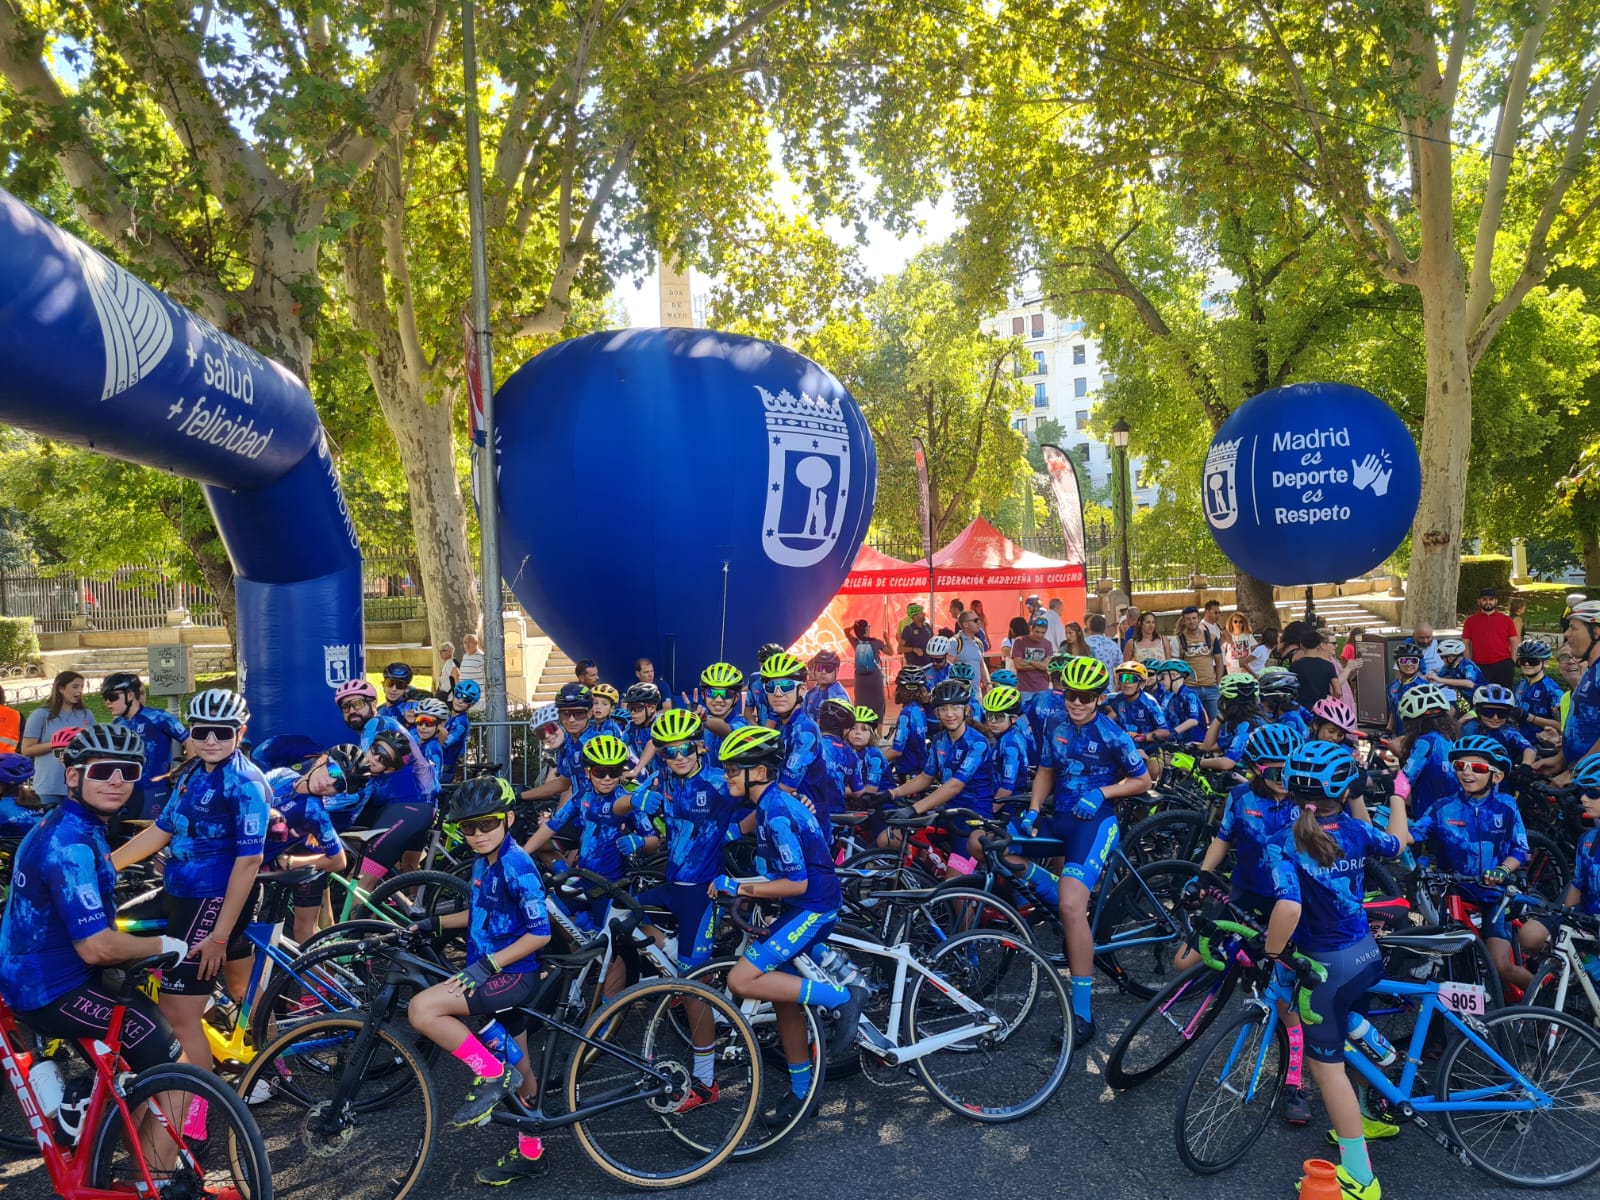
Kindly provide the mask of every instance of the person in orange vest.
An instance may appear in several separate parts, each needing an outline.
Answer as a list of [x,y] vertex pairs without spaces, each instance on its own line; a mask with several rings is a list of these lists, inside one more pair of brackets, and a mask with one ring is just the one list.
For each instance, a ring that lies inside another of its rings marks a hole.
[[9,754],[17,753],[21,737],[22,721],[20,713],[8,705],[4,689],[0,687],[0,753]]

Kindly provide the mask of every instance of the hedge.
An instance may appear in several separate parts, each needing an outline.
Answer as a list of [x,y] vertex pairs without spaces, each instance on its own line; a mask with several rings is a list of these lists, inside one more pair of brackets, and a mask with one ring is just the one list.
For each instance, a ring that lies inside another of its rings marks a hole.
[[40,659],[40,649],[33,617],[0,617],[0,665],[13,666],[38,663]]
[[1479,593],[1483,588],[1494,587],[1504,602],[1513,593],[1510,582],[1512,562],[1511,557],[1500,555],[1477,555],[1461,557],[1456,609],[1458,613],[1469,614],[1476,610]]

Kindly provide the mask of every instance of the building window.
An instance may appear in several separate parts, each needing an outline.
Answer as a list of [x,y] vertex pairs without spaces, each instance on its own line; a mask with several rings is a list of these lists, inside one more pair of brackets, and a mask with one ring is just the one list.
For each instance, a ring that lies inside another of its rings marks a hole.
[[1035,418],[1034,424],[1035,432],[1040,431],[1047,418],[1042,416]]
[[1081,344],[1072,346],[1072,361],[1073,365],[1084,365],[1086,362],[1086,347]]
[[1032,373],[1040,375],[1047,374],[1046,354],[1042,351],[1033,351],[1032,356],[1033,366]]
[[1026,431],[1026,418],[1018,418],[1013,421],[1013,428],[1019,431]]
[[1084,398],[1087,394],[1087,377],[1075,377],[1073,385],[1073,394],[1075,398]]
[[1034,407],[1048,407],[1048,398],[1047,385],[1043,382],[1034,384]]
[[1012,319],[1012,332],[1013,336],[1023,336],[1025,329],[1025,320],[1022,316],[1017,316]]
[[1044,315],[1041,313],[1035,313],[1031,315],[1031,337],[1036,338],[1040,338],[1044,336]]
[[1081,431],[1086,430],[1088,425],[1088,419],[1089,415],[1086,410],[1080,410],[1075,413],[1075,429]]
[[1102,388],[1108,387],[1114,383],[1116,379],[1116,375],[1109,373],[1102,373]]

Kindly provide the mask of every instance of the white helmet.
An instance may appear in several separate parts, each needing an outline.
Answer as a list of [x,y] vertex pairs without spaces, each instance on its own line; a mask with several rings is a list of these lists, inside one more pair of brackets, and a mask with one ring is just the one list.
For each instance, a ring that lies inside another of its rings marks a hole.
[[187,711],[187,722],[227,724],[241,726],[248,721],[249,713],[244,697],[237,692],[228,689],[212,688],[195,694],[190,700]]
[[529,717],[529,726],[533,731],[538,731],[549,725],[560,723],[560,713],[555,703],[545,703],[534,708]]
[[441,721],[448,719],[451,714],[449,707],[441,700],[430,696],[415,702],[412,710],[414,715],[431,717]]
[[1594,600],[1583,600],[1572,607],[1569,617],[1592,625],[1600,623],[1600,601]]
[[935,657],[948,655],[952,648],[952,642],[950,638],[940,635],[935,635],[928,640],[925,651],[928,656]]
[[1447,658],[1466,654],[1465,642],[1459,638],[1440,638],[1437,642],[1437,648],[1440,655]]

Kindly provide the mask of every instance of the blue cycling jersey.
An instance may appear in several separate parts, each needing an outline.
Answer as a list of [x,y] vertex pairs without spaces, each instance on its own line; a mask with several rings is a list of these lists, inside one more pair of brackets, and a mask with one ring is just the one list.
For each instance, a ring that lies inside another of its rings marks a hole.
[[1578,907],[1588,914],[1600,915],[1600,829],[1594,829],[1586,833],[1580,841],[1575,857],[1574,873],[1571,886],[1580,892]]
[[385,713],[383,709],[379,709],[376,715],[365,723],[360,733],[358,743],[363,751],[369,750],[378,734],[385,732],[409,732],[404,725],[392,716]]
[[728,826],[744,806],[728,793],[726,775],[721,769],[708,766],[683,779],[663,770],[655,788],[642,797],[635,793],[635,805],[645,817],[661,817],[666,822],[667,883],[707,884],[722,872],[722,853]]
[[263,855],[269,816],[270,790],[262,771],[238,751],[210,771],[199,765],[188,765],[178,776],[171,795],[156,822],[157,827],[172,835],[163,880],[164,889],[174,897],[207,898],[224,896],[236,859]]
[[[1558,719],[1561,703],[1566,691],[1554,680],[1542,672],[1536,679],[1531,680],[1525,677],[1518,680],[1515,692],[1516,703],[1526,717],[1536,717],[1553,720]],[[1536,739],[1540,728],[1525,719],[1520,729],[1531,740]]]
[[1446,663],[1438,673],[1441,678],[1464,680],[1470,684],[1470,688],[1464,689],[1449,685],[1443,685],[1460,695],[1470,699],[1471,692],[1486,681],[1480,667],[1469,659],[1463,657],[1453,665]]
[[1388,684],[1386,690],[1388,703],[1390,728],[1396,733],[1405,731],[1405,722],[1399,715],[1400,701],[1408,692],[1428,682],[1418,673],[1407,679],[1395,679]]
[[45,815],[43,809],[28,809],[23,807],[14,796],[0,796],[0,837],[21,837],[35,827]]
[[937,685],[949,677],[949,664],[946,662],[937,664],[929,664],[924,669],[924,676],[925,686],[930,694]]
[[575,737],[563,730],[563,741],[557,752],[557,773],[576,787],[586,779],[582,756],[582,748],[591,740],[598,735],[593,729],[586,729]]
[[[484,856],[477,857],[472,868],[467,947],[469,964],[508,947],[525,935],[546,936],[550,934],[543,883],[532,859],[508,833],[493,864]],[[503,973],[524,973],[538,970],[538,954],[534,953],[501,967]]]
[[[635,764],[651,741],[650,722],[640,724],[630,721],[623,731],[622,739],[627,746]],[[591,726],[591,732],[597,737],[600,731]]]
[[1029,781],[1030,740],[1023,722],[1019,720],[995,740],[992,751],[993,785],[995,793],[1003,791],[1015,795],[1026,793]]
[[415,700],[409,697],[393,704],[381,704],[376,707],[377,715],[394,721],[398,724],[409,726],[415,707]]
[[1514,725],[1506,724],[1497,729],[1489,726],[1476,718],[1461,723],[1461,736],[1486,736],[1497,742],[1506,750],[1514,765],[1520,765],[1526,753],[1534,748],[1533,743]]
[[950,802],[950,806],[970,809],[984,816],[992,815],[994,808],[994,787],[993,748],[988,738],[968,724],[955,736],[942,729],[931,740],[931,759],[926,771],[939,785],[954,779],[964,784],[961,793]]
[[[1066,814],[1077,799],[1088,791],[1148,774],[1144,758],[1125,730],[1105,714],[1097,712],[1088,722],[1079,725],[1070,720],[1058,722],[1044,744],[1039,766],[1054,771],[1053,793],[1057,815]],[[1107,812],[1111,802],[1103,802],[1097,815]]]
[[1219,754],[1237,763],[1242,759],[1250,734],[1260,725],[1254,718],[1236,723],[1225,723],[1220,727],[1217,745]]
[[1419,817],[1430,809],[1439,799],[1454,792],[1457,786],[1454,769],[1447,760],[1451,740],[1435,730],[1417,736],[1402,768],[1411,786],[1411,794],[1407,801],[1408,815],[1413,818]]
[[[1408,825],[1415,840],[1426,841],[1437,865],[1448,872],[1479,875],[1511,858],[1524,865],[1529,857],[1527,835],[1515,800],[1504,794],[1492,790],[1474,799],[1458,788],[1453,793],[1440,799],[1425,814]],[[1468,900],[1481,904],[1498,898],[1498,890],[1465,886],[1461,889]]]
[[1278,724],[1294,729],[1304,738],[1310,738],[1310,722],[1307,711],[1296,705],[1268,717],[1269,723]]
[[444,748],[436,734],[434,738],[419,742],[419,748],[433,773],[435,780],[442,782],[446,777],[444,761]]
[[758,680],[747,690],[748,706],[755,714],[753,723],[759,725],[771,724],[776,719],[769,703],[767,694],[760,683],[759,670],[753,678]]
[[1273,899],[1296,901],[1303,907],[1293,939],[1299,949],[1311,955],[1340,950],[1370,936],[1370,928],[1364,907],[1366,857],[1393,858],[1401,852],[1398,839],[1343,812],[1322,820],[1321,827],[1331,836],[1341,852],[1330,866],[1324,866],[1297,848],[1291,827],[1267,848],[1267,865],[1271,875]]
[[27,1011],[39,1008],[92,979],[97,971],[80,957],[74,944],[113,926],[116,910],[114,869],[102,819],[70,797],[55,808],[23,839],[14,859],[10,889],[0,930],[0,993],[14,1010]]
[[171,768],[173,741],[184,742],[189,733],[176,717],[162,709],[142,707],[134,716],[119,716],[112,721],[113,725],[131,729],[140,737],[145,749],[145,760],[140,781],[143,785],[168,774]]
[[617,801],[625,794],[619,789],[602,798],[586,781],[575,788],[572,796],[553,813],[550,819],[551,829],[560,830],[576,822],[580,827],[580,842],[578,866],[612,880],[620,879],[624,870],[621,853],[617,845],[618,839],[632,828],[633,823],[630,814],[618,815],[615,811]]
[[322,798],[295,790],[294,786],[301,776],[290,768],[279,768],[265,773],[271,793],[271,806],[285,822],[289,839],[287,843],[269,843],[264,851],[269,862],[286,853],[312,853],[336,856],[344,847]]
[[927,712],[923,705],[913,702],[905,705],[899,714],[890,747],[900,753],[895,765],[899,774],[909,777],[922,773],[926,767],[928,755],[927,746],[929,722]]
[[895,786],[892,767],[880,748],[870,745],[857,752],[857,760],[851,784],[852,790],[859,792],[884,792]]
[[[780,746],[784,756],[784,763],[779,775],[779,783],[811,801],[819,816],[825,818],[830,812],[842,810],[842,785],[849,766],[836,756],[830,758],[825,741],[815,721],[797,708],[782,724]],[[837,777],[830,780],[830,768],[838,771]]]
[[[706,750],[706,760],[711,763],[717,763],[721,745],[728,735],[716,733],[706,727],[702,735]],[[727,725],[730,734],[738,729],[750,726],[751,722],[734,710],[723,719]]]
[[1563,753],[1569,765],[1578,762],[1600,739],[1600,660],[1588,666],[1572,694],[1567,720],[1562,729]]
[[836,680],[825,687],[812,687],[806,691],[803,702],[804,711],[814,719],[820,714],[822,704],[830,699],[837,699],[854,708],[849,692]]
[[823,831],[818,819],[796,798],[775,785],[763,789],[758,805],[756,870],[768,879],[805,880],[806,891],[797,897],[784,897],[783,908],[832,913],[839,907],[841,895],[832,854],[831,840]]
[[1186,687],[1169,693],[1165,705],[1165,713],[1169,728],[1175,731],[1186,722],[1193,721],[1195,725],[1177,737],[1184,741],[1195,741],[1203,737],[1208,718],[1203,701],[1197,692],[1190,688]]
[[1267,862],[1267,851],[1295,821],[1301,813],[1301,806],[1290,801],[1265,798],[1253,792],[1248,784],[1240,784],[1231,789],[1225,813],[1216,836],[1234,847],[1236,862],[1230,879],[1234,893],[1264,897],[1273,896],[1273,878]]
[[464,751],[471,724],[467,713],[452,714],[445,723],[437,738],[441,743],[443,751],[443,770],[440,776],[441,784],[453,781],[457,765]]
[[1113,717],[1130,735],[1137,734],[1148,736],[1158,731],[1170,730],[1165,714],[1157,700],[1141,690],[1130,698],[1119,693],[1109,700],[1109,708]]
[[404,731],[409,745],[408,757],[397,769],[373,774],[363,793],[369,804],[380,806],[395,804],[435,804],[439,788],[433,764],[409,731]]

